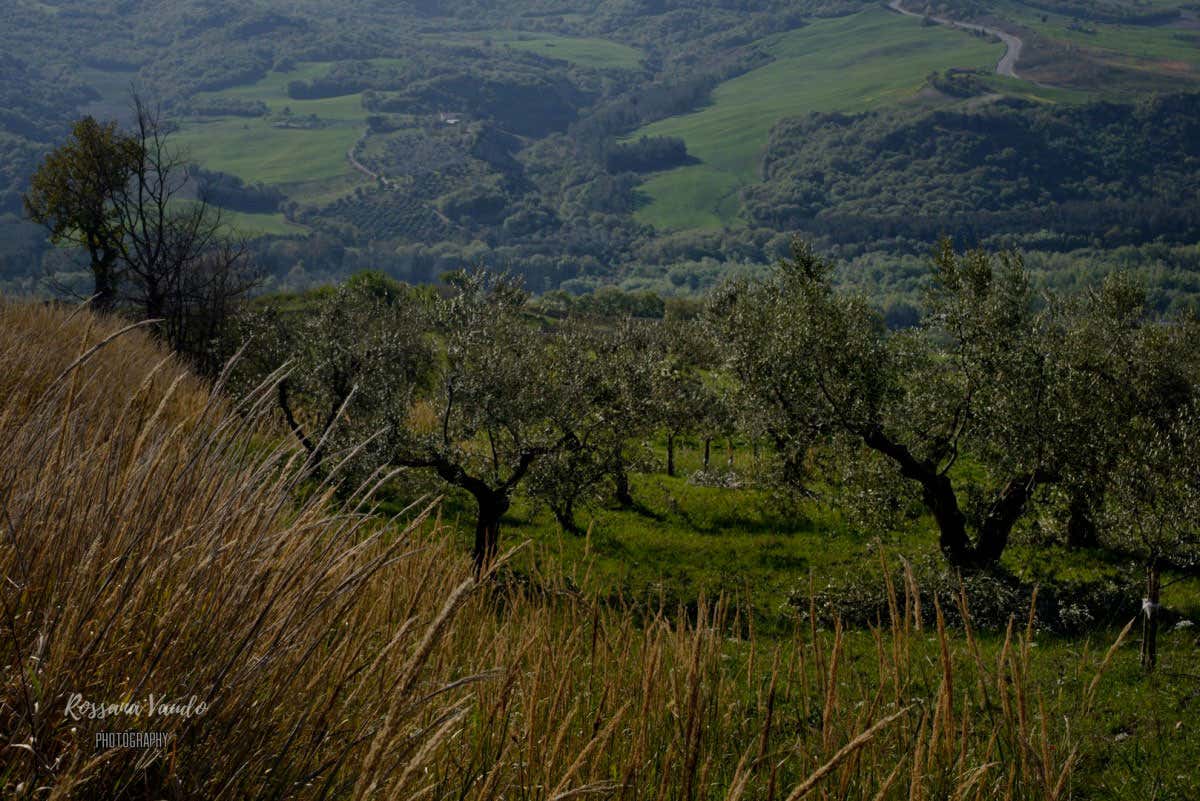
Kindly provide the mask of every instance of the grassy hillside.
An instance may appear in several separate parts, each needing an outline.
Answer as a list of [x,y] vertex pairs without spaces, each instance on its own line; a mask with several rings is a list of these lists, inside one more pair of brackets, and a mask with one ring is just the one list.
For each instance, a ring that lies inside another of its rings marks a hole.
[[[218,98],[232,98],[266,103],[269,115],[255,118],[237,117],[193,118],[184,123],[177,142],[203,167],[236,175],[246,181],[289,186],[289,195],[304,197],[308,190],[317,191],[332,179],[356,176],[345,155],[365,130],[367,112],[363,109],[361,93],[323,99],[299,100],[288,97],[287,86],[292,81],[313,79],[323,75],[332,64],[328,62],[310,62],[287,72],[274,71],[255,83],[196,95],[195,102],[202,102]],[[283,127],[291,124],[304,125],[309,118],[316,118],[313,127]],[[400,62],[381,59],[374,62],[383,65]]]
[[[7,526],[0,567],[6,577],[0,644],[3,664],[0,793],[9,798],[127,798],[466,799],[673,798],[712,801],[821,795],[835,800],[976,797],[994,799],[1188,797],[1196,742],[1183,709],[1194,689],[1186,678],[1194,645],[1186,631],[1163,636],[1159,677],[1141,677],[1126,632],[1104,633],[1096,642],[1059,640],[1017,623],[1001,636],[948,629],[942,620],[970,618],[953,600],[933,610],[910,579],[886,587],[892,605],[875,632],[848,630],[819,613],[780,638],[762,638],[725,603],[697,602],[656,617],[594,595],[585,562],[567,566],[584,586],[526,552],[478,582],[451,532],[427,518],[423,501],[388,520],[356,512],[327,485],[305,486],[294,451],[263,411],[270,395],[237,411],[138,330],[70,309],[0,303],[0,438],[0,508]],[[173,738],[167,748],[127,749],[95,744],[97,732],[158,730]],[[189,715],[148,713],[149,696],[192,705]],[[143,704],[90,718],[85,704]]]
[[980,68],[994,66],[1004,46],[961,32],[924,27],[918,22],[878,7],[851,16],[817,21],[806,27],[770,38],[764,46],[776,59],[770,64],[722,84],[714,92],[711,106],[692,114],[671,118],[639,130],[636,135],[682,137],[701,164],[679,168],[652,178],[642,188],[650,202],[637,213],[638,219],[661,228],[715,228],[735,223],[739,205],[736,192],[757,177],[758,164],[771,127],[782,118],[817,111],[855,111],[893,105],[913,98],[930,72],[951,67]]
[[[993,4],[994,13],[1019,24],[1043,36],[1085,48],[1104,59],[1186,77],[1200,78],[1200,48],[1195,27],[1184,24],[1136,25],[1084,19],[1045,7],[1007,0]],[[1181,5],[1174,1],[1155,4],[1161,11]],[[1149,11],[1152,4],[1131,6],[1138,11]]]

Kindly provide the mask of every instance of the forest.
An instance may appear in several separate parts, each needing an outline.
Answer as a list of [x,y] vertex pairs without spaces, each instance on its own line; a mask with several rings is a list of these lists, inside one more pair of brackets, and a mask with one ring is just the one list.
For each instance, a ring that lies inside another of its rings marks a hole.
[[1200,235],[1200,208],[1192,191],[1200,161],[1200,103],[1195,95],[1165,95],[1131,105],[1101,103],[1051,110],[1026,101],[1002,100],[973,111],[938,111],[914,117],[897,114],[819,115],[783,122],[775,129],[762,162],[763,182],[748,192],[748,212],[761,226],[789,230],[809,230],[837,243],[864,243],[893,237],[926,240],[944,233],[960,241],[1008,243],[1040,250],[1070,251],[1091,245],[1108,248],[1154,242],[1194,243]]

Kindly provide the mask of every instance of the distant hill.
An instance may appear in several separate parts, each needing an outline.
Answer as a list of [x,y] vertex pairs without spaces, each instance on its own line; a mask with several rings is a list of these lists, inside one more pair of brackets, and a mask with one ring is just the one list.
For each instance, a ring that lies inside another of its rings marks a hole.
[[1118,246],[1158,240],[1192,242],[1200,238],[1200,200],[1194,189],[1200,182],[1200,94],[1160,96],[1137,104],[1094,103],[1080,106],[1053,107],[1014,99],[924,113],[872,112],[857,115],[817,114],[782,122],[774,129],[762,163],[763,182],[745,191],[749,216],[757,224],[773,228],[802,230],[843,243],[878,243],[890,238],[932,239],[943,233],[978,242],[1010,235],[1036,235],[1038,248],[1066,250],[1091,245]]
[[[842,257],[869,293],[909,292],[894,281],[940,232],[955,233],[963,243],[1017,244],[1037,252],[1063,254],[1084,275],[1098,251],[1147,246],[1195,241],[1187,143],[1153,126],[1187,116],[1187,92],[1200,91],[1200,21],[1188,0],[1163,0],[1145,8],[1113,0],[1020,0],[1002,5],[966,0],[904,3],[916,19],[863,0],[417,0],[391,4],[362,0],[173,0],[16,0],[0,41],[0,289],[50,291],[44,273],[76,270],[69,254],[52,251],[39,231],[22,222],[21,196],[39,160],[83,113],[126,121],[130,87],[162,106],[177,128],[176,141],[201,168],[194,189],[227,209],[277,289],[302,289],[372,267],[414,282],[477,263],[519,272],[535,291],[587,292],[608,284],[678,295],[702,290],[728,274],[770,263],[796,232]],[[933,17],[985,26],[1022,39],[1015,79],[993,74],[1006,45],[979,32],[933,23]],[[1144,125],[1116,108],[1162,92],[1183,98]],[[1156,184],[1132,181],[1140,170]]]

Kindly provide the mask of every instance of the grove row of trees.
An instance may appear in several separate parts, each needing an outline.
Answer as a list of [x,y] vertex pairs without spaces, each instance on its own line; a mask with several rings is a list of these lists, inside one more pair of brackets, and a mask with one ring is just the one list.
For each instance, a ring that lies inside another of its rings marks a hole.
[[[551,508],[564,528],[575,531],[577,508],[604,498],[635,508],[629,475],[646,467],[652,439],[666,440],[666,472],[675,473],[674,446],[680,436],[725,437],[768,446],[774,483],[798,491],[864,499],[878,514],[903,508],[905,498],[920,502],[936,525],[941,549],[949,563],[968,570],[997,564],[1017,527],[1033,510],[1060,516],[1068,540],[1083,545],[1109,539],[1146,559],[1148,618],[1157,606],[1161,569],[1194,559],[1200,487],[1200,352],[1196,319],[1165,319],[1151,312],[1143,289],[1120,273],[1077,295],[1038,294],[1019,256],[939,247],[917,326],[894,332],[866,297],[835,288],[832,265],[799,240],[767,279],[727,281],[695,315],[658,319],[600,316],[587,304],[566,304],[552,317],[511,276],[459,272],[444,287],[416,289],[370,274],[303,299],[265,299],[235,314],[254,282],[244,248],[227,236],[218,211],[193,195],[190,171],[155,112],[135,98],[136,124],[131,133],[85,118],[39,168],[25,202],[29,216],[86,253],[94,280],[93,305],[104,313],[122,307],[153,320],[164,341],[212,372],[247,338],[253,343],[238,368],[253,386],[271,381],[282,419],[306,451],[313,472],[370,476],[402,468],[426,473],[471,495],[476,505],[475,559],[481,567],[497,552],[502,518],[520,488]],[[837,492],[836,483],[847,474],[867,478],[865,492]]]
[[483,565],[498,548],[501,520],[519,486],[551,507],[566,530],[576,528],[576,508],[599,497],[632,506],[629,472],[644,468],[650,439],[667,442],[666,471],[674,472],[673,443],[685,433],[737,438],[767,446],[778,484],[797,490],[828,490],[846,469],[877,478],[867,495],[881,509],[897,508],[897,497],[918,499],[936,524],[944,557],[960,569],[984,569],[999,561],[1015,529],[1033,511],[1058,514],[1075,545],[1105,542],[1142,555],[1149,572],[1148,609],[1155,608],[1160,570],[1194,558],[1200,487],[1197,321],[1164,320],[1148,313],[1142,289],[1119,274],[1075,296],[1037,295],[1018,256],[939,248],[920,327],[892,333],[867,299],[834,288],[831,265],[799,241],[768,280],[727,283],[695,319],[647,320],[538,315],[515,280],[485,273],[461,274],[440,290],[410,288],[370,274],[322,293],[310,304],[265,304],[244,322],[258,344],[242,368],[257,380],[275,374],[281,413],[318,470],[349,469],[365,476],[400,467],[422,470],[472,495],[477,508],[474,558]]

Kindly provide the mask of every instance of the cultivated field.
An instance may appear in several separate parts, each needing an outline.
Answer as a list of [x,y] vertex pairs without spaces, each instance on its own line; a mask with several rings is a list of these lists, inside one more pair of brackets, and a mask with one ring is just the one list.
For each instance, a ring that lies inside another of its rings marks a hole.
[[[353,173],[345,154],[365,129],[367,112],[363,109],[361,93],[314,100],[295,100],[287,96],[287,83],[321,77],[333,64],[326,62],[311,62],[287,72],[273,72],[256,83],[196,96],[197,102],[219,97],[265,102],[272,116],[263,118],[227,117],[201,118],[186,121],[177,142],[187,149],[202,166],[236,175],[249,183],[259,182],[276,185],[317,183]],[[315,117],[320,127],[309,128],[278,128],[279,116],[286,108],[294,121]]]

